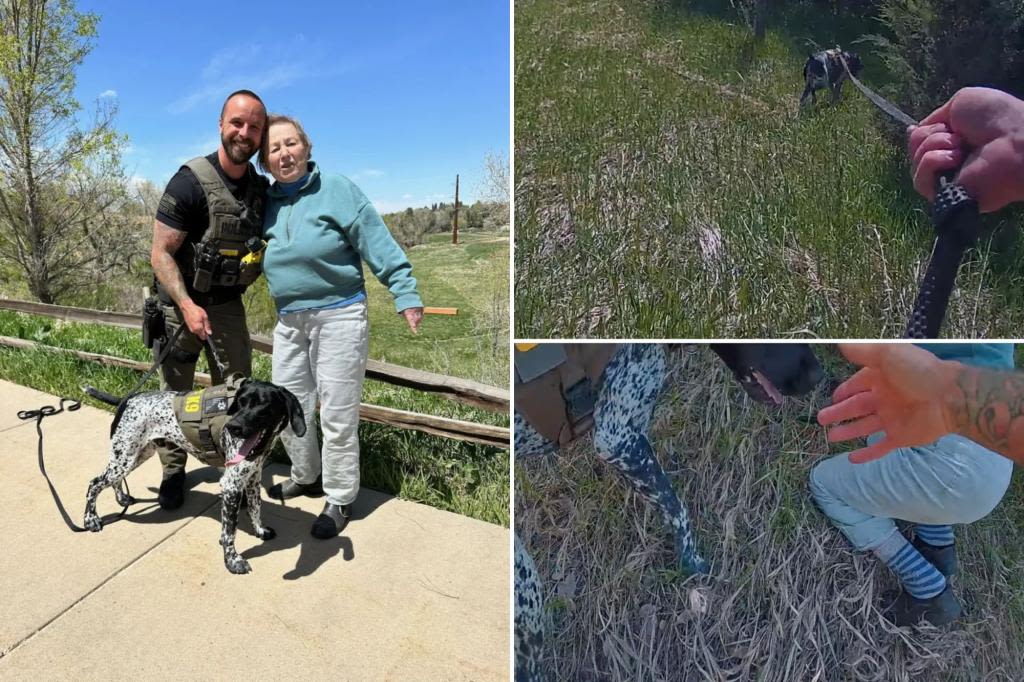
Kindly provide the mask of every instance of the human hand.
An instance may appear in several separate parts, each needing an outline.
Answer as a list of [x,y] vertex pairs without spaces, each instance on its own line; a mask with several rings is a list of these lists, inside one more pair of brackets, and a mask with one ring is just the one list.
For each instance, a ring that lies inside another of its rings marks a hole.
[[208,316],[205,310],[190,300],[182,303],[179,307],[182,313],[185,323],[193,334],[201,340],[205,341],[212,332],[212,328],[210,324]]
[[423,316],[423,307],[415,307],[402,310],[401,313],[405,318],[413,334],[418,334],[418,328]]
[[937,174],[959,168],[956,179],[978,203],[980,212],[994,212],[1013,202],[1024,200],[1024,102],[1004,92],[989,88],[972,87],[959,90],[944,104],[921,121],[920,125],[909,127],[909,155],[912,160],[912,175],[915,189],[930,201],[934,200]]
[[827,437],[830,442],[845,441],[883,431],[884,435],[880,441],[851,453],[849,458],[852,463],[863,463],[880,458],[896,448],[925,445],[955,430],[943,407],[943,400],[953,389],[958,371],[958,363],[943,362],[927,351],[908,344],[840,344],[840,351],[851,361],[863,368],[837,388],[833,395],[833,404],[819,411],[818,422],[824,426],[848,422],[828,429]]

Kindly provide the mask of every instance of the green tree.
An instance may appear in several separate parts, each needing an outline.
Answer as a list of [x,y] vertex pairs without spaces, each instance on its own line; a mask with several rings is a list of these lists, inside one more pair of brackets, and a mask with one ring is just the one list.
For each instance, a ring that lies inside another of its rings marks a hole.
[[125,223],[118,219],[129,201],[119,153],[126,140],[113,129],[117,101],[109,98],[98,100],[92,122],[83,129],[76,120],[81,107],[74,97],[75,71],[90,51],[97,36],[98,15],[77,12],[72,0],[0,0],[0,257],[15,263],[25,274],[31,293],[42,302],[53,303],[63,294],[125,263]]

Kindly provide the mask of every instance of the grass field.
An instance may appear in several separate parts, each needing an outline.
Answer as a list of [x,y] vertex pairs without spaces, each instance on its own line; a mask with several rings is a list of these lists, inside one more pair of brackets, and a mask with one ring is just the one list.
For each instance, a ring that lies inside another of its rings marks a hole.
[[[802,63],[813,45],[855,47],[865,57],[864,81],[885,90],[887,77],[871,47],[851,42],[882,29],[871,21],[835,15],[825,3],[775,3],[765,42],[755,45],[727,1],[682,2],[683,10],[667,9],[668,2],[517,0],[515,59],[515,332],[517,337],[731,337],[801,336],[872,338],[901,336],[933,239],[927,204],[909,187],[906,158],[898,135],[849,83],[839,106],[820,96],[818,107],[798,113]],[[1015,214],[986,218],[984,235],[961,271],[943,335],[960,337],[1016,336],[1024,325],[1024,275]]]
[[830,376],[808,399],[789,399],[781,410],[767,409],[752,402],[708,349],[689,345],[670,352],[671,374],[652,420],[651,440],[659,459],[693,518],[698,547],[712,565],[711,575],[686,577],[674,570],[674,546],[659,514],[595,456],[588,438],[561,454],[516,461],[515,529],[537,563],[552,624],[548,629],[547,666],[551,680],[752,681],[1016,681],[1024,679],[1024,480],[1018,467],[1010,490],[992,515],[956,530],[962,572],[952,583],[964,605],[966,617],[951,627],[896,628],[883,620],[884,593],[897,587],[895,576],[872,556],[853,552],[846,540],[816,508],[807,489],[807,473],[820,458],[846,449],[828,445],[813,418],[836,384],[852,371],[831,347],[815,347]]
[[[457,316],[426,316],[418,336],[411,335],[403,319],[395,314],[390,295],[376,280],[368,282],[371,332],[370,358],[503,386],[508,384],[508,233],[462,234],[458,247],[445,242],[446,235],[434,235],[428,243],[408,250],[425,304],[460,308]],[[365,422],[360,424],[362,485],[488,521],[509,525],[509,451],[462,442]],[[88,383],[118,395],[124,395],[139,379],[139,374],[48,353],[0,347],[0,378],[58,395],[82,398],[80,387]],[[151,361],[138,332],[92,325],[72,324],[0,310],[0,335],[29,339],[48,345]],[[460,403],[376,381],[365,382],[363,402],[458,419],[507,426],[509,416],[480,410]],[[269,333],[272,328],[272,307],[263,284],[247,293],[252,332]],[[270,356],[254,353],[255,377],[270,380]],[[90,398],[85,402],[106,409],[113,409]],[[277,456],[285,456],[278,442]],[[155,378],[147,386],[158,388]],[[198,367],[205,372],[205,358]]]

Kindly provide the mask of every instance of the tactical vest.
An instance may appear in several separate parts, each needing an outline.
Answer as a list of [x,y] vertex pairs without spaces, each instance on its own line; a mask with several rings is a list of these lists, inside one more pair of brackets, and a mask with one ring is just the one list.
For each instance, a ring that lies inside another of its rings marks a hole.
[[[210,286],[225,287],[245,287],[257,279],[262,270],[262,249],[263,195],[268,183],[248,165],[246,172],[249,176],[244,200],[240,201],[235,198],[214,166],[206,157],[195,157],[183,165],[192,171],[203,190],[208,207],[208,226],[199,242],[178,251],[181,256],[177,261],[186,282],[200,292],[208,291]],[[208,284],[198,288],[194,282],[197,270],[205,268],[209,271]],[[259,246],[253,252],[251,246]]]
[[593,413],[605,368],[618,348],[618,344],[515,344],[515,408],[537,432],[549,440],[564,445],[584,435],[593,425]]
[[225,384],[178,394],[173,400],[174,414],[188,442],[201,451],[199,458],[206,464],[217,466],[225,466],[225,456],[220,450],[221,437],[224,427],[229,419],[227,412],[241,383],[245,378],[241,373],[233,373]]

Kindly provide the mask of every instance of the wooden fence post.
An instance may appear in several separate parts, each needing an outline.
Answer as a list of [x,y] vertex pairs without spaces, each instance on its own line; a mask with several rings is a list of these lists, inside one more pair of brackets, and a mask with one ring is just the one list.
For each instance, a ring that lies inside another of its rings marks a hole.
[[455,201],[455,206],[453,220],[452,244],[458,244],[458,224],[459,202],[459,175],[457,174],[456,178]]

